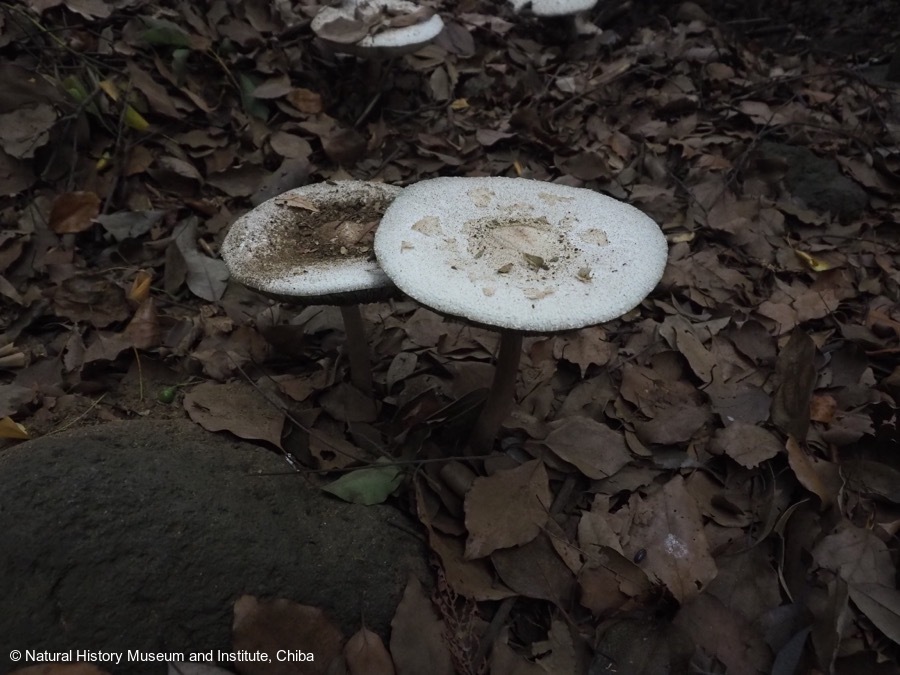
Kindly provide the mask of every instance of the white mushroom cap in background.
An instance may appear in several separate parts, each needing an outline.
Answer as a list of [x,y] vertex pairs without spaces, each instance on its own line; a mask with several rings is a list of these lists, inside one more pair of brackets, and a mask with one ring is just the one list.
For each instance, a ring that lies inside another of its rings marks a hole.
[[509,0],[516,12],[521,12],[526,6],[530,8],[531,12],[537,16],[562,16],[574,14],[592,9],[596,5],[599,0]]
[[379,15],[389,19],[393,16],[395,24],[404,22],[395,20],[399,17],[412,16],[424,8],[407,0],[345,0],[340,5],[333,7],[323,7],[312,20],[310,26],[314,33],[336,52],[355,54],[362,57],[369,56],[395,56],[416,51],[436,38],[443,29],[443,20],[436,14],[410,25],[398,25],[394,27],[383,27],[375,32],[350,42],[329,39],[329,25],[333,22],[349,22],[347,25],[371,21],[378,22]]
[[661,279],[667,260],[667,241],[657,224],[638,209],[593,191],[527,179],[491,177],[487,178],[436,178],[408,186],[387,210],[375,235],[375,253],[382,268],[402,292],[437,312],[467,319],[485,326],[537,333],[550,333],[594,325],[616,318],[638,305]]
[[223,242],[221,254],[233,278],[242,284],[263,294],[283,300],[307,304],[345,304],[385,299],[394,293],[394,286],[375,261],[371,244],[359,243],[361,237],[371,239],[372,219],[380,216],[402,188],[381,183],[349,180],[314,184],[288,191],[260,204],[234,222]]

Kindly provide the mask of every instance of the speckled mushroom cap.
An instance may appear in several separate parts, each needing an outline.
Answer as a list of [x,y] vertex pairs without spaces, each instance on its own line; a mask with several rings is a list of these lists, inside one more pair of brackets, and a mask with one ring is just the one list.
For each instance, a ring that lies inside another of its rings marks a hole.
[[291,190],[262,203],[234,222],[223,242],[221,254],[233,278],[247,287],[280,300],[305,304],[346,304],[377,301],[391,296],[396,290],[372,255],[372,233],[385,210],[403,188],[381,183],[350,180],[318,183]]
[[437,178],[408,186],[386,211],[375,237],[375,251],[380,265],[401,291],[433,310],[491,327],[537,333],[551,333],[601,323],[620,316],[637,305],[661,279],[667,259],[667,241],[654,221],[634,207],[593,191],[532,180],[494,177],[490,178]]
[[345,0],[340,5],[332,7],[323,7],[311,21],[310,29],[334,51],[362,56],[397,56],[416,51],[433,40],[443,29],[443,20],[436,13],[424,21],[410,25],[383,29],[356,42],[347,44],[328,40],[322,33],[324,25],[337,20],[353,21],[383,13],[391,15],[409,15],[420,9],[420,6],[408,0]]
[[527,5],[533,13],[538,16],[563,16],[589,10],[595,6],[598,0],[509,0],[516,12],[521,12]]

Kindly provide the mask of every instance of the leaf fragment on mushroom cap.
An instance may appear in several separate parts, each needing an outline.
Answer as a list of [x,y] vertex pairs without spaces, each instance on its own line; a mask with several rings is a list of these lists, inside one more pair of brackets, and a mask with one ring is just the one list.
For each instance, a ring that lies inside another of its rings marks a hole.
[[340,44],[352,44],[360,41],[369,35],[370,29],[370,25],[365,21],[350,19],[342,16],[338,16],[319,26],[318,36],[323,39]]
[[489,205],[494,194],[492,191],[486,188],[475,188],[467,192],[476,206],[485,207]]
[[605,246],[609,244],[609,240],[606,233],[601,228],[591,228],[582,234],[581,237],[585,242],[596,245]]
[[523,253],[524,256],[529,266],[536,270],[543,269],[549,269],[549,268],[544,259],[540,256]]
[[387,13],[392,16],[385,22],[387,27],[398,28],[410,26],[427,21],[437,12],[429,7],[420,7],[409,13],[396,13],[398,12],[387,7]]
[[549,296],[553,294],[554,290],[550,288],[539,289],[533,288],[529,288],[524,291],[524,296],[530,300],[539,300]]
[[439,218],[432,216],[427,216],[417,221],[412,227],[411,229],[422,233],[428,236],[439,236],[443,233],[440,224]]
[[574,199],[573,197],[561,196],[552,194],[548,192],[542,192],[537,195],[541,200],[548,204],[552,204],[553,205],[561,203],[570,202]]
[[309,199],[296,194],[288,194],[276,198],[276,205],[284,206],[304,209],[313,212],[319,212],[319,208]]

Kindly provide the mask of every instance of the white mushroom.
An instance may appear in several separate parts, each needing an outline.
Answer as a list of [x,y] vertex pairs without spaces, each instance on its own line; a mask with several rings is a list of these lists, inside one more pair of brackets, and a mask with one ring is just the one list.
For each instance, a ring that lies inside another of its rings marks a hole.
[[585,19],[583,13],[593,8],[599,0],[509,0],[515,12],[521,14],[528,12],[545,19],[556,19],[560,21],[570,35],[596,34],[603,32],[599,28]]
[[565,16],[575,14],[592,9],[596,5],[599,0],[509,0],[516,12],[521,12],[527,7],[537,16]]
[[416,51],[433,40],[443,30],[443,21],[434,11],[406,0],[345,0],[335,7],[323,7],[311,21],[311,30],[333,51],[365,57],[390,57]]
[[351,377],[357,388],[371,395],[373,390],[371,368],[358,304],[386,299],[395,292],[394,286],[375,261],[372,245],[375,230],[386,208],[403,189],[392,185],[360,181],[336,181],[310,185],[288,191],[259,205],[234,222],[223,242],[221,254],[233,278],[251,289],[283,301],[301,304],[330,304],[340,306],[345,325]]
[[488,451],[512,403],[523,333],[547,334],[590,326],[616,318],[638,305],[662,277],[667,257],[666,239],[654,221],[632,206],[592,191],[533,180],[505,178],[437,178],[409,186],[387,209],[375,237],[375,252],[382,269],[404,293],[438,312],[502,330],[495,381],[470,442],[475,451]]

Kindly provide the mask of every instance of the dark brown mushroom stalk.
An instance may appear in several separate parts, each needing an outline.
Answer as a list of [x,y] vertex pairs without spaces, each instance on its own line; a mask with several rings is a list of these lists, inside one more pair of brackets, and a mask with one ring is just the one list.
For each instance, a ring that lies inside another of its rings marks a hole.
[[524,334],[552,334],[606,322],[631,310],[655,287],[664,272],[667,256],[666,240],[656,223],[636,208],[590,190],[525,179],[501,178],[437,178],[409,186],[387,209],[376,234],[375,250],[380,266],[402,292],[435,311],[500,331],[498,359],[491,389],[468,443],[476,454],[488,453],[514,402],[518,367]]
[[359,390],[370,396],[374,395],[374,384],[371,364],[367,346],[364,324],[358,303],[350,305],[341,305],[340,308],[347,338],[346,347],[350,367],[351,381]]
[[345,350],[350,366],[351,383],[370,397],[375,393],[369,351],[359,304],[389,299],[397,290],[375,261],[373,251],[374,234],[382,215],[402,188],[380,183],[360,181],[335,181],[310,185],[286,192],[257,206],[233,223],[222,245],[222,256],[235,280],[264,295],[296,305],[338,305],[343,318],[346,336]]
[[487,399],[469,440],[470,446],[480,452],[485,452],[490,449],[504,421],[508,416],[514,404],[518,371],[522,348],[523,334],[517,331],[505,331],[501,333],[495,374]]

